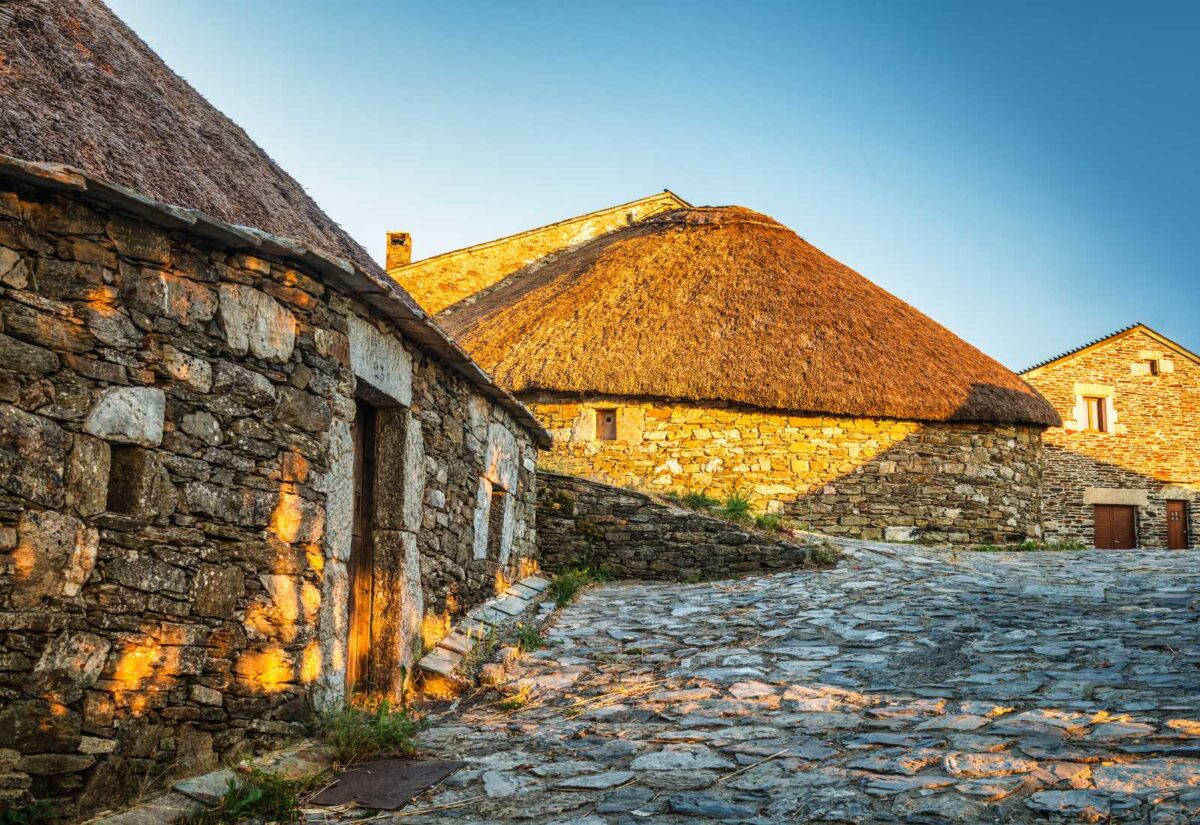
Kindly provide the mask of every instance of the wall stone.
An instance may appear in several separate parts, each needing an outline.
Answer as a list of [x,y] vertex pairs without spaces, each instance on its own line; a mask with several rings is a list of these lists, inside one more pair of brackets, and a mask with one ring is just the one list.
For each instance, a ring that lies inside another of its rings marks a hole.
[[718,579],[815,565],[813,549],[803,543],[773,538],[721,519],[683,509],[655,496],[575,477],[542,471],[539,476],[538,513],[540,557],[548,570],[559,570],[583,563],[622,578],[682,580],[691,578]]
[[[1047,538],[1094,543],[1094,503],[1118,500],[1113,493],[1143,491],[1147,502],[1137,508],[1137,532],[1140,546],[1165,547],[1167,543],[1167,500],[1185,500],[1190,516],[1189,546],[1199,545],[1200,451],[1193,446],[1200,442],[1200,364],[1139,329],[1022,375],[1054,405],[1064,420],[1064,426],[1045,431],[1042,508]],[[1086,406],[1081,409],[1083,394],[1106,398],[1111,432],[1093,432],[1086,430]],[[1160,361],[1160,374],[1151,374],[1148,362],[1152,357]]]
[[[581,403],[544,395],[524,398],[553,436],[553,449],[541,457],[542,468],[649,491],[706,492],[719,498],[736,490],[749,497],[757,510],[784,514],[823,533],[874,539],[975,542],[1020,541],[1040,534],[1039,499],[1041,438],[1039,428],[983,424],[925,424],[901,421],[783,414],[728,407],[662,403],[625,398],[593,398]],[[617,409],[617,439],[596,439],[595,410]]]
[[[116,803],[146,780],[210,767],[298,732],[311,707],[343,702],[353,497],[352,423],[356,394],[364,394],[395,427],[386,453],[379,456],[376,587],[389,595],[378,625],[380,692],[395,695],[436,629],[483,601],[532,563],[535,538],[535,450],[529,434],[465,380],[373,316],[371,308],[281,259],[235,253],[69,197],[22,190],[0,192],[0,687],[0,759],[6,760],[0,806],[48,798],[69,814]],[[515,523],[509,559],[474,556],[477,489],[499,460],[509,471]]]

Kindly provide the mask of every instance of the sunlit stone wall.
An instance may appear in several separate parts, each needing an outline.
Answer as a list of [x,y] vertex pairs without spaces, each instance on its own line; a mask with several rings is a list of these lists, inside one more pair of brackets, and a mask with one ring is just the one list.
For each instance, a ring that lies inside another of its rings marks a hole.
[[[821,532],[865,538],[928,541],[1018,541],[1039,534],[1040,429],[1031,427],[983,424],[952,424],[775,413],[740,408],[666,403],[624,398],[593,398],[581,403],[547,396],[530,396],[524,399],[553,436],[554,447],[540,458],[546,469],[657,492],[704,492],[719,498],[736,491],[750,498],[757,511],[783,513]],[[598,438],[597,414],[616,410],[615,439]]]
[[[1094,503],[1136,503],[1137,509],[1137,536],[1141,547],[1167,546],[1167,501],[1184,501],[1188,517],[1189,546],[1200,544],[1200,417],[1200,363],[1142,330],[1138,329],[1023,375],[1058,409],[1065,425],[1045,431],[1043,510],[1047,537],[1094,542]],[[1104,397],[1108,414],[1108,432],[1089,432],[1084,396]],[[1151,360],[1159,362],[1158,374],[1151,373]]]
[[[368,388],[379,412],[375,587],[380,609],[373,633],[373,693],[395,696],[427,638],[529,565],[534,546],[534,450],[528,434],[469,384],[372,318],[366,305],[333,292],[310,274],[277,260],[228,253],[190,237],[65,197],[4,190],[0,198],[0,806],[50,798],[67,815],[119,804],[146,779],[211,770],[224,759],[298,733],[313,704],[336,704],[343,699],[353,470],[350,431],[356,393]],[[476,514],[502,506],[501,535],[477,555]]]

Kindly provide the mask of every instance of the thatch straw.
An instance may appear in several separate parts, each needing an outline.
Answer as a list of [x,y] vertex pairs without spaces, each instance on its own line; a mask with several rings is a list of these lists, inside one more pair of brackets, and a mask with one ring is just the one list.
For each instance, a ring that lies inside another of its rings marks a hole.
[[1013,373],[909,305],[812,246],[773,219],[739,206],[673,210],[647,219],[530,266],[485,291],[441,313],[437,318],[503,387],[520,394],[541,391],[737,403],[759,408],[926,421],[984,421],[1057,425],[1060,419],[1048,402]]
[[255,227],[351,261],[371,273],[383,271],[317,204],[237,126],[171,70],[99,0],[28,0],[9,6],[14,18],[0,29],[0,153],[32,161],[67,163],[166,203],[196,209],[230,223]]

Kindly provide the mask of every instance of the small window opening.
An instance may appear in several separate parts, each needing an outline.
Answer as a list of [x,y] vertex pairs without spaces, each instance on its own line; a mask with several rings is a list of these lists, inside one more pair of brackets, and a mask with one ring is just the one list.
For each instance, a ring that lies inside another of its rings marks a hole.
[[596,436],[597,440],[615,440],[617,436],[617,413],[616,409],[596,409]]
[[1156,376],[1160,374],[1160,361],[1157,359],[1150,359],[1148,362],[1149,368],[1149,372],[1152,376]]
[[143,490],[147,480],[148,460],[147,450],[129,445],[112,445],[110,449],[110,466],[105,508],[109,512],[126,515],[135,515],[140,508]]
[[1108,432],[1107,409],[1106,399],[1102,397],[1086,397],[1084,399],[1087,409],[1087,430],[1097,432]]
[[497,488],[491,494],[488,524],[487,551],[487,558],[493,560],[500,560],[501,550],[506,491]]

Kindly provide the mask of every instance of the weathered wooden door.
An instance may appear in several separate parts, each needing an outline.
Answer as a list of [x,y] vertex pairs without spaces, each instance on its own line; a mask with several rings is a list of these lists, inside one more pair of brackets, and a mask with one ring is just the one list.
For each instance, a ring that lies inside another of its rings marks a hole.
[[1172,500],[1167,502],[1168,549],[1186,549],[1189,545],[1188,536],[1187,503],[1181,500]]
[[374,556],[373,527],[374,516],[376,416],[375,409],[359,400],[353,427],[354,467],[353,523],[351,551],[348,566],[349,592],[349,621],[347,643],[346,689],[348,698],[367,691],[370,679],[371,620],[372,612]]
[[1131,549],[1137,547],[1135,507],[1120,505],[1095,505],[1095,546],[1099,549]]
[[596,438],[599,440],[615,440],[617,436],[616,409],[596,409],[597,425]]

